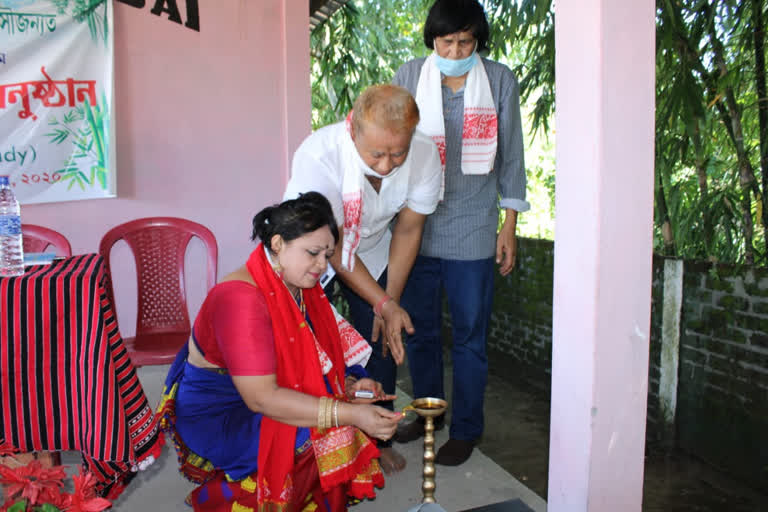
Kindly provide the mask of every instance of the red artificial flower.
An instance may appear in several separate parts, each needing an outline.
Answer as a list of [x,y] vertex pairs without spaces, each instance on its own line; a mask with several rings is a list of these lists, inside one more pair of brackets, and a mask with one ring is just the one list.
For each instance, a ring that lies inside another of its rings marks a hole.
[[72,476],[75,489],[73,494],[69,495],[66,505],[63,509],[69,512],[99,512],[112,506],[109,500],[97,496],[94,487],[97,481],[91,472],[83,473],[81,468],[80,474]]
[[12,455],[13,454],[19,451],[19,450],[3,439],[0,443],[0,456]]
[[70,494],[62,493],[55,496],[49,496],[45,502],[45,504],[54,506],[57,510],[62,511],[66,509],[70,502]]
[[32,506],[56,499],[60,494],[60,489],[63,485],[63,480],[66,476],[63,466],[57,466],[49,468],[43,468],[39,461],[35,460],[26,465],[13,469],[0,464],[0,484],[6,485],[6,496],[9,500],[20,494],[23,499],[27,499]]

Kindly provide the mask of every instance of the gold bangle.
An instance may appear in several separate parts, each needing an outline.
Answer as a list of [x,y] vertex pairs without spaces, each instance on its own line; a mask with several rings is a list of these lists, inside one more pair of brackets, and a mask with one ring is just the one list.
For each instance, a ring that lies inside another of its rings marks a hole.
[[317,423],[318,429],[325,429],[324,423],[325,417],[325,402],[327,398],[323,396],[319,398],[318,411],[318,416]]
[[334,400],[332,398],[328,398],[326,402],[326,415],[325,420],[326,428],[331,428],[332,426],[332,412]]
[[321,420],[319,428],[322,429],[326,429],[327,427],[327,420],[326,422],[327,414],[327,403],[328,399],[327,397],[323,397],[322,401],[322,405]]
[[335,427],[339,428],[338,415],[338,411],[339,401],[334,401],[334,406],[333,413],[334,423]]

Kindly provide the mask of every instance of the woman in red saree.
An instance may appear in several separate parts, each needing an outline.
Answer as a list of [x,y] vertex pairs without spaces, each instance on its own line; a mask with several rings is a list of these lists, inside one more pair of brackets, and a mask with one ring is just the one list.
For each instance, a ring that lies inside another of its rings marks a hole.
[[[374,488],[385,484],[377,461],[378,451],[372,439],[390,439],[402,415],[370,404],[377,400],[395,398],[383,395],[381,385],[368,378],[360,363],[365,355],[344,336],[344,345],[333,310],[318,282],[338,242],[338,231],[329,202],[319,193],[309,193],[263,210],[253,218],[253,238],[262,240],[244,265],[225,277],[209,292],[196,319],[189,343],[180,351],[168,374],[160,409],[163,426],[173,435],[183,474],[200,485],[187,499],[196,511],[344,511],[349,501],[375,497]],[[374,399],[355,399],[355,391],[373,391]]]

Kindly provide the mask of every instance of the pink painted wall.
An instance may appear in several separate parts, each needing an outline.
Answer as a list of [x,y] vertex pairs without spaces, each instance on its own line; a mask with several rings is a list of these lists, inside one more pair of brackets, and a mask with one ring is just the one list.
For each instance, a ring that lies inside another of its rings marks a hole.
[[[142,10],[114,1],[115,114],[117,146],[117,198],[23,206],[23,222],[46,225],[67,235],[75,253],[96,252],[102,235],[116,224],[144,216],[180,216],[204,224],[215,233],[219,246],[219,277],[243,263],[253,246],[249,239],[251,217],[262,207],[280,200],[288,176],[291,153],[311,130],[310,113],[308,7],[299,8],[293,0],[221,0],[200,2],[200,33],[150,13],[151,1]],[[113,269],[119,323],[123,336],[135,333],[136,300],[135,275],[131,254],[123,244],[115,246]],[[187,277],[190,314],[194,317],[206,291],[202,244],[195,240],[187,254]],[[184,1],[178,1],[181,13],[185,17]]]
[[655,3],[651,0],[564,0],[556,2],[556,110],[557,139],[556,160],[556,216],[552,384],[548,506],[549,512],[640,512],[642,497],[650,319],[654,153]]

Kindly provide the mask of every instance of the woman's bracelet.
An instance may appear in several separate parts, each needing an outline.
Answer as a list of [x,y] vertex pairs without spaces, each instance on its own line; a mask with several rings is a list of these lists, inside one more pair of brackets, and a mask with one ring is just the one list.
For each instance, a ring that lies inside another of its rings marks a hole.
[[329,397],[321,396],[319,398],[317,426],[318,430],[324,430],[333,427],[339,427],[338,412],[339,401]]
[[329,399],[322,395],[319,399],[318,409],[317,428],[320,430],[325,429],[325,402]]
[[326,402],[326,418],[325,422],[326,428],[330,428],[333,426],[332,421],[332,415],[333,405],[335,400],[329,397]]
[[335,400],[334,403],[333,416],[334,422],[334,426],[338,428],[339,427],[338,416],[338,411],[339,401]]
[[382,310],[385,304],[392,299],[390,296],[385,294],[374,307],[373,310],[375,315],[379,317],[383,316],[382,315]]

